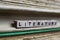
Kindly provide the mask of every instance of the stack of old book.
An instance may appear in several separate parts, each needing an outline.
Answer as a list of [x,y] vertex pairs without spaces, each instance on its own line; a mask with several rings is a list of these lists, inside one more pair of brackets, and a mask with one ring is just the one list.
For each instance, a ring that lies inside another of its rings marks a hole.
[[60,29],[60,24],[59,26],[60,22],[60,13],[59,15],[60,11],[60,6],[59,8],[60,4],[60,0],[1,0],[0,3],[0,36],[6,36],[19,35],[25,34],[36,33],[42,32],[55,31],[59,31]]

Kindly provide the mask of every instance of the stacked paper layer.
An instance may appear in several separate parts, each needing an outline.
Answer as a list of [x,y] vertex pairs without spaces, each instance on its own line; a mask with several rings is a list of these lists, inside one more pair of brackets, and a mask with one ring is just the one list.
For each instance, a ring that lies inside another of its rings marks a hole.
[[0,8],[7,9],[22,10],[33,11],[38,11],[41,12],[39,11],[46,12],[56,12],[60,13],[60,0],[3,0],[1,1],[0,2]]

